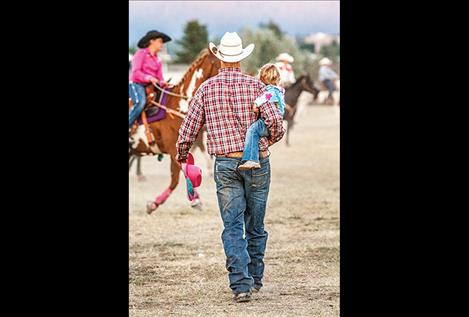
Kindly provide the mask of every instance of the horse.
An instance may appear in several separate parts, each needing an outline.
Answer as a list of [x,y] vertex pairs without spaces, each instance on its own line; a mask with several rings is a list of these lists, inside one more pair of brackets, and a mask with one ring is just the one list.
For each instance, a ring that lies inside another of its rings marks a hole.
[[320,91],[315,87],[309,75],[304,74],[298,78],[295,83],[285,89],[285,99],[286,107],[283,119],[287,122],[286,137],[286,145],[289,146],[289,131],[293,128],[294,124],[294,117],[297,111],[297,107],[296,107],[298,99],[302,91],[306,91],[313,94],[314,99],[316,99]]
[[[177,151],[176,146],[180,128],[183,119],[188,110],[189,105],[189,101],[203,82],[209,78],[218,74],[218,71],[221,66],[219,59],[214,56],[206,47],[199,54],[189,67],[179,82],[169,89],[164,92],[167,96],[167,101],[166,105],[167,111],[166,116],[164,119],[147,124],[156,140],[153,145],[146,139],[145,135],[139,139],[135,145],[129,147],[129,162],[133,154],[140,156],[144,155],[169,154],[171,161],[170,167],[171,175],[171,180],[169,185],[166,190],[162,193],[153,201],[147,203],[147,213],[150,214],[166,201],[177,186],[179,181],[180,164],[176,160]],[[193,208],[201,209],[201,204],[200,197],[195,190],[195,199],[190,203]],[[150,98],[155,98],[150,93]]]

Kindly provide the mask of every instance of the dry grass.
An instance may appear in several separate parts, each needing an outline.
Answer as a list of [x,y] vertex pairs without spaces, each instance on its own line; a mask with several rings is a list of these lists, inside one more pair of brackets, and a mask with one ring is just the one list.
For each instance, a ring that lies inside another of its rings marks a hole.
[[[168,201],[149,217],[145,212],[145,202],[163,191],[169,183],[169,161],[166,156],[162,163],[153,158],[142,158],[143,171],[149,181],[142,183],[137,182],[134,170],[129,174],[130,184],[130,261],[129,266],[130,316],[312,316],[339,316],[339,130],[337,109],[325,106],[304,107],[297,119],[298,123],[291,135],[291,147],[287,148],[283,141],[271,148],[272,178],[265,223],[269,236],[267,248],[264,287],[249,303],[234,303],[231,298],[221,238],[222,226],[216,199],[214,180],[205,176],[200,192],[205,204],[205,210],[201,212],[190,208],[186,197],[182,175],[180,184]],[[206,166],[199,152],[194,156],[201,166]],[[301,96],[300,102],[305,105],[309,96],[305,94]]]

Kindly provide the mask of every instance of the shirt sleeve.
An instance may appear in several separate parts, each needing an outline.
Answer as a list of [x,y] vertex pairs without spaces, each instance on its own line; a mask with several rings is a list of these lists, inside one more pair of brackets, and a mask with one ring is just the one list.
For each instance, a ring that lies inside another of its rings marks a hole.
[[272,88],[268,88],[267,86],[267,90],[260,95],[255,101],[256,106],[260,107],[260,106],[266,102],[278,102],[280,101],[277,97],[276,91]]
[[276,92],[278,100],[279,100],[278,105],[278,109],[282,117],[283,117],[285,110],[284,90],[282,87],[282,90]]
[[192,145],[195,141],[200,130],[205,122],[205,114],[203,104],[203,89],[199,89],[193,98],[190,102],[189,108],[188,112],[181,125],[179,132],[179,136],[176,145],[178,154],[180,159],[186,159],[188,153]]
[[158,56],[158,61],[159,67],[156,74],[156,78],[158,79],[160,83],[164,81],[163,72],[162,62],[160,58]]
[[280,114],[275,103],[266,101],[268,102],[264,102],[260,108],[261,117],[264,121],[269,132],[269,136],[268,139],[272,144],[278,142],[283,136],[285,132],[283,125],[283,119]]
[[259,107],[266,102],[267,102],[266,94],[264,93],[259,96],[259,97],[255,99],[254,103]]

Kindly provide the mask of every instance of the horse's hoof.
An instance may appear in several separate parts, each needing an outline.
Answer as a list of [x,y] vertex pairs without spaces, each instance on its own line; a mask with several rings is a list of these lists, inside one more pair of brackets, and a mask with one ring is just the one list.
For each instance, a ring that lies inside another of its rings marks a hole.
[[156,202],[152,201],[148,201],[146,206],[146,210],[147,214],[150,214],[158,208],[158,204]]
[[146,177],[143,175],[139,175],[138,174],[137,179],[139,182],[143,182],[146,181]]
[[195,199],[192,203],[191,201],[191,207],[197,210],[202,211],[203,211],[203,208],[202,203],[199,199]]

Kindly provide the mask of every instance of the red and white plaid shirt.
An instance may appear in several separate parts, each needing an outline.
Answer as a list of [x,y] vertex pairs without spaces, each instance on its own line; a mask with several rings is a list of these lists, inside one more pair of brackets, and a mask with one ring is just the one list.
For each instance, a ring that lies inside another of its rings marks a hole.
[[[177,150],[180,159],[185,159],[189,150],[203,125],[207,124],[207,139],[208,153],[212,155],[243,151],[246,132],[250,125],[256,121],[256,115],[252,110],[252,104],[257,97],[266,91],[264,84],[256,78],[242,73],[240,68],[220,68],[219,74],[205,81],[200,87],[190,103],[189,110],[180,128],[177,144]],[[275,103],[266,102],[258,108],[269,132],[269,140],[274,143],[280,140],[285,132],[282,123],[282,118]],[[264,137],[260,141],[259,148],[262,152],[268,149],[268,139]]]

